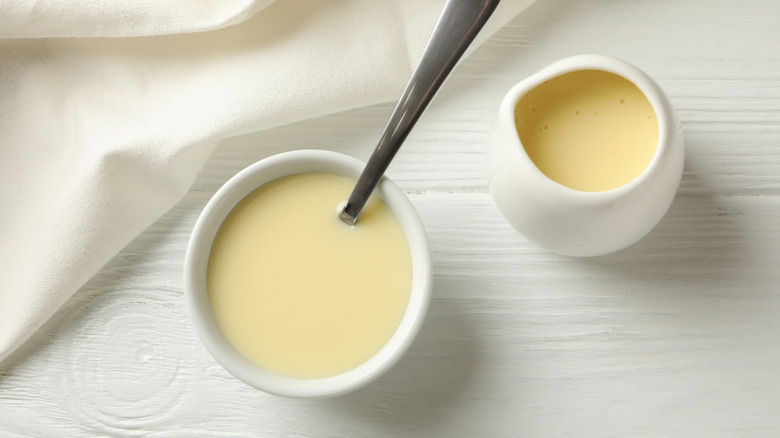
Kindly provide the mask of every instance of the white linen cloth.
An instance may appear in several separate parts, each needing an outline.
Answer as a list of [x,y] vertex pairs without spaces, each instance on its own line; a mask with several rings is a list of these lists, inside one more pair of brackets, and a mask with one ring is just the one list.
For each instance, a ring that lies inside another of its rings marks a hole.
[[[220,139],[324,114],[397,99],[429,36],[445,0],[118,0],[100,3],[92,0],[13,0],[0,3],[0,362],[12,353],[105,263],[184,195]],[[529,5],[534,0],[504,0],[480,36],[481,42]]]

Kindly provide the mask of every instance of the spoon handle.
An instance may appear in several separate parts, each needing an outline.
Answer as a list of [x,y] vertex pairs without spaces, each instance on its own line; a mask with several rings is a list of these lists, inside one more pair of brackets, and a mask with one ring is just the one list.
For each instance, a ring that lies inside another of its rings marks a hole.
[[353,226],[359,214],[382,175],[413,127],[445,80],[494,11],[500,0],[448,0],[434,29],[431,37],[376,147],[340,215],[341,220]]

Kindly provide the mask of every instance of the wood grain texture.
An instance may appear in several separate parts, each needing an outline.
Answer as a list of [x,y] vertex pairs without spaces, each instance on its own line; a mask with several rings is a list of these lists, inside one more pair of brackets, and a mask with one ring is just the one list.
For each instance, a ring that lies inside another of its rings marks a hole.
[[[106,266],[20,350],[0,366],[0,436],[302,437],[471,436],[543,437],[780,436],[780,181],[780,3],[773,0],[653,1],[541,0],[462,63],[419,123],[387,173],[410,195],[429,232],[434,261],[434,289],[430,312],[420,336],[402,361],[374,384],[347,396],[325,401],[289,400],[263,394],[236,380],[214,362],[197,339],[184,311],[181,281],[183,254],[195,219],[213,192],[238,170],[270,154],[302,148],[330,149],[367,159],[393,105],[363,108],[227,140],[209,161],[188,195]],[[527,241],[502,220],[488,193],[484,173],[484,150],[499,101],[511,85],[557,58],[577,53],[601,53],[625,59],[650,73],[669,94],[684,124],[687,160],[680,191],[666,217],[644,240],[615,255],[579,260],[550,254]]]

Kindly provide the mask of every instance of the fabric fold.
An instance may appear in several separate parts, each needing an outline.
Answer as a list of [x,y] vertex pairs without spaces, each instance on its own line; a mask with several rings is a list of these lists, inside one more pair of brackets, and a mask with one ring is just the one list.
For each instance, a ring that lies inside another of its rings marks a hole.
[[[441,0],[335,0],[312,2],[300,0],[246,1],[219,2],[222,14],[205,13],[217,27],[236,19],[241,23],[203,33],[203,23],[186,15],[168,21],[178,26],[164,28],[169,35],[126,38],[57,38],[59,30],[39,24],[29,39],[19,39],[24,26],[17,16],[0,34],[7,39],[0,39],[0,324],[0,361],[14,351],[99,269],[138,234],[175,204],[186,192],[220,139],[397,98],[426,42],[445,1]],[[129,18],[127,35],[155,35],[162,27],[147,28],[120,12],[107,11],[108,17],[75,20],[68,25],[87,33],[99,23],[109,24]],[[45,22],[58,11],[71,10],[83,13],[93,2],[60,0],[34,3],[25,20]],[[529,5],[533,0],[504,0],[479,38],[483,41]],[[133,14],[167,20],[164,8],[216,8],[215,3],[194,1],[139,4]]]
[[127,0],[100,2],[92,0],[18,0],[2,5],[3,25],[0,29],[0,38],[52,38],[75,37],[135,37],[209,31],[239,23],[271,4],[274,0],[221,0],[217,2],[201,0],[160,0],[143,2]]

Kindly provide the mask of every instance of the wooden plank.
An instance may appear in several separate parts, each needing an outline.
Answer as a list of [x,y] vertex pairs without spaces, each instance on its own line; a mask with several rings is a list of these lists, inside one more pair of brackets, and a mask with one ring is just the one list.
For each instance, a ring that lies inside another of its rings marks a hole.
[[[391,103],[362,108],[223,141],[187,196],[106,266],[18,352],[0,365],[0,436],[283,436],[287,437],[452,436],[775,436],[779,434],[780,296],[780,62],[779,2],[771,0],[689,2],[663,1],[539,1],[460,65],[387,172],[410,196],[428,229],[434,260],[434,293],[427,322],[411,350],[389,373],[365,389],[331,401],[298,401],[269,396],[244,385],[215,363],[198,340],[184,311],[181,281],[183,254],[195,219],[213,192],[238,170],[270,154],[304,148],[330,149],[366,159],[391,110]],[[679,193],[666,217],[644,240],[617,254],[585,260],[558,256],[541,249],[510,228],[492,203],[484,176],[484,150],[502,94],[517,81],[559,57],[591,51],[624,58],[647,71],[665,88],[678,110],[685,130],[687,161]]]

